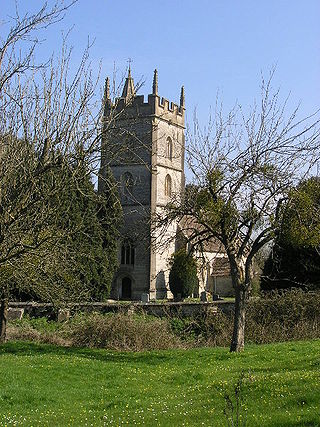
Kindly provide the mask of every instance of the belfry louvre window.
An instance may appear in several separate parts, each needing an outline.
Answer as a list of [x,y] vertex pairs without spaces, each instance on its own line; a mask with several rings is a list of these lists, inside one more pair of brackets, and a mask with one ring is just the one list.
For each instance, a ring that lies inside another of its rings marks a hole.
[[168,173],[168,175],[166,175],[165,180],[165,189],[164,187],[165,196],[170,197],[172,192],[172,182],[171,177]]
[[121,264],[130,265],[134,265],[135,261],[135,249],[131,242],[130,242],[126,241],[128,242],[124,242],[121,248]]
[[170,160],[172,160],[173,154],[173,146],[172,141],[170,137],[168,137],[166,143],[166,158]]

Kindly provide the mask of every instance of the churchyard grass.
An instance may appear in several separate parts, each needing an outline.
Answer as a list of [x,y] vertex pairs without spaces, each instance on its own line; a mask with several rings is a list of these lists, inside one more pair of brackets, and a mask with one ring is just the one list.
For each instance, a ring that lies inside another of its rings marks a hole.
[[42,344],[19,342],[8,342],[0,347],[0,426],[109,426],[134,425],[157,426],[228,426],[224,411],[226,404],[226,394],[234,401],[234,387],[243,372],[244,377],[241,390],[240,419],[247,419],[246,426],[320,426],[320,340],[293,342],[263,345],[248,345],[244,353],[229,353],[226,348],[207,348],[128,353],[93,349],[67,348]]

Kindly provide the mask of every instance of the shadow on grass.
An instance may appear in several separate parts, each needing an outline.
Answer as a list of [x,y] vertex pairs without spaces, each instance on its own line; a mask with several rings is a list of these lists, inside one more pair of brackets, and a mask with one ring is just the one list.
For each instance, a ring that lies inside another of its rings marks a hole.
[[54,355],[72,357],[80,357],[105,362],[111,362],[120,363],[125,362],[157,365],[175,358],[177,353],[174,356],[170,350],[161,352],[161,354],[154,352],[119,352],[108,350],[100,349],[69,347],[63,347],[47,344],[40,344],[34,343],[17,341],[19,342],[10,342],[0,345],[0,356],[6,354],[12,354],[20,356],[49,355]]

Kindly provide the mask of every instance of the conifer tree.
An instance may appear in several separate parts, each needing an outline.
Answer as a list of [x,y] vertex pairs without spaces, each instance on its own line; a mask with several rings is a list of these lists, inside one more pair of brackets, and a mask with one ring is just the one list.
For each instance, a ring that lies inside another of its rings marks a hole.
[[196,261],[191,254],[187,254],[184,249],[181,249],[172,255],[171,262],[171,268],[169,276],[169,283],[170,289],[176,299],[180,295],[182,299],[191,296],[198,284],[197,269],[197,265]]

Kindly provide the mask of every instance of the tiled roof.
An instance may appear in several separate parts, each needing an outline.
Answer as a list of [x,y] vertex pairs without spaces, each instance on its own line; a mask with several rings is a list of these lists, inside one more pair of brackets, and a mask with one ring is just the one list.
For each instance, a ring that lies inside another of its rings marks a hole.
[[223,277],[230,276],[230,266],[229,261],[227,257],[215,257],[212,261],[211,268],[212,268],[211,272],[211,276],[219,277]]
[[191,217],[185,217],[180,221],[179,226],[180,230],[183,236],[188,240],[192,239],[192,243],[196,243],[198,241],[201,246],[202,251],[206,252],[217,253],[225,253],[223,246],[219,240],[215,238],[201,242],[201,237],[199,234],[205,228],[201,224],[197,223],[195,219]]

